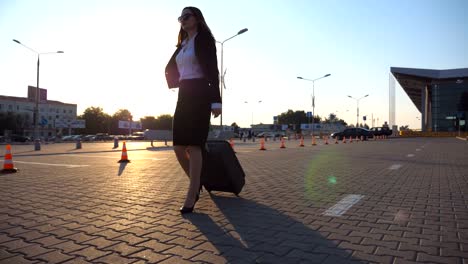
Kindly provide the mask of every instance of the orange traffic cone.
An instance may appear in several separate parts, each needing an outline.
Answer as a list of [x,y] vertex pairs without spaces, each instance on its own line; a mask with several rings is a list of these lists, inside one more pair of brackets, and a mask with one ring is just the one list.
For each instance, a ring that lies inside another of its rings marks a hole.
[[343,142],[342,143],[346,144],[347,142],[346,141],[346,137],[343,137]]
[[361,136],[361,141],[364,141],[364,136]]
[[229,141],[231,148],[234,149],[234,142],[232,138],[229,140]]
[[287,148],[285,146],[285,142],[284,138],[281,138],[281,144],[280,148],[285,149],[283,148]]
[[123,145],[121,157],[121,160],[119,160],[119,163],[130,162],[130,160],[128,160],[128,158],[126,146],[126,142],[124,140]]
[[350,136],[350,140],[349,143],[353,143],[353,138],[354,137]]
[[312,145],[315,146],[316,144],[316,140],[314,135],[312,135]]
[[4,173],[14,173],[18,171],[18,169],[14,167],[12,158],[11,149],[11,145],[8,144],[6,147],[6,152],[4,158],[4,164],[3,168],[1,172]]
[[262,151],[266,150],[265,146],[265,142],[264,138],[261,138],[260,145],[261,145],[259,150],[264,150]]
[[300,142],[300,146],[299,144],[300,147],[304,147],[304,139],[302,135]]
[[325,136],[325,145],[326,145],[330,144],[328,142],[328,138],[329,137]]
[[335,144],[339,144],[337,135],[335,138]]

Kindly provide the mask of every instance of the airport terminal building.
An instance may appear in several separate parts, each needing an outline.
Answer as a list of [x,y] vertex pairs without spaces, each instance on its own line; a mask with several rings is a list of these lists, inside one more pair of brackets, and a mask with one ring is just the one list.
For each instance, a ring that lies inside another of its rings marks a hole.
[[421,113],[421,125],[422,131],[429,132],[445,132],[468,131],[466,120],[468,116],[468,68],[443,70],[423,69],[405,68],[391,67],[390,94],[390,123],[394,125],[395,115],[395,97],[394,84],[392,88],[392,78],[397,81]]

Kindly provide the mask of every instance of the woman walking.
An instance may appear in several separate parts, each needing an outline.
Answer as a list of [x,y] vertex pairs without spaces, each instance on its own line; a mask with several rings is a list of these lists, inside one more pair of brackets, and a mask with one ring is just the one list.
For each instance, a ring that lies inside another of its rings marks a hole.
[[217,65],[217,60],[215,40],[200,10],[194,7],[185,7],[178,19],[181,26],[178,36],[177,48],[165,69],[166,78],[169,88],[179,87],[178,99],[173,122],[173,143],[176,156],[180,165],[189,178],[190,182],[184,204],[180,209],[181,214],[191,213],[199,197],[199,193],[201,189],[200,180],[202,165],[202,149],[205,145],[208,136],[211,112],[216,117],[221,114],[221,100],[219,88],[219,73]]

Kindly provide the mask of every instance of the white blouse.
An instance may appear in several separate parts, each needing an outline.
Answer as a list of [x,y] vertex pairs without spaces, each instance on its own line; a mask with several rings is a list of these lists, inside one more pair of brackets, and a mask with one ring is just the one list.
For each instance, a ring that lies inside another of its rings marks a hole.
[[185,39],[182,43],[182,47],[180,51],[176,57],[176,61],[180,76],[179,81],[184,80],[191,79],[204,78],[203,72],[197,58],[195,54],[194,41],[197,34],[191,38]]
[[[193,36],[193,37],[189,39],[185,39],[182,43],[182,47],[176,57],[176,61],[178,69],[180,76],[179,81],[183,80],[192,79],[203,78],[204,76],[202,69],[199,63],[195,53],[194,39],[198,33]],[[212,109],[217,108],[222,108],[222,103],[212,103],[211,107]]]

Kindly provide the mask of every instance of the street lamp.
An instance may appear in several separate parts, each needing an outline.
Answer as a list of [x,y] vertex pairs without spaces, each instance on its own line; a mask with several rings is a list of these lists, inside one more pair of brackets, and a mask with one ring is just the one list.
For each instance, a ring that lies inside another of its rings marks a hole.
[[[252,106],[251,124],[251,128],[252,127],[254,123],[253,122],[253,114],[254,110]],[[262,100],[260,100],[256,103],[262,103]],[[250,102],[246,101],[243,103],[247,104]]]
[[[220,41],[216,41],[216,42],[221,44],[221,64],[220,83],[220,87],[221,99],[222,101],[223,93],[223,88],[225,87],[224,78],[223,59],[223,51],[224,43],[229,40],[235,37],[248,31],[247,27],[243,29],[238,32],[238,33],[231,37],[221,42]],[[222,120],[223,114],[221,111],[220,118],[220,124],[222,127],[223,123]]]
[[314,93],[315,87],[315,81],[316,81],[323,78],[328,77],[332,74],[327,74],[323,76],[315,79],[309,79],[298,76],[297,79],[303,80],[310,81],[313,83],[313,87],[312,102],[312,136],[314,136],[314,124],[315,106],[315,97]]
[[47,52],[40,53],[33,49],[23,44],[19,41],[15,39],[13,39],[13,41],[21,45],[35,53],[37,56],[37,78],[35,99],[34,120],[34,139],[39,139],[38,132],[39,108],[38,106],[39,102],[39,82],[40,62],[40,55],[50,54],[59,53],[64,53],[63,51]]
[[369,96],[369,94],[366,95],[362,97],[357,99],[349,95],[347,96],[350,98],[356,100],[357,104],[357,120],[356,127],[359,127],[359,100],[363,99],[364,98]]

